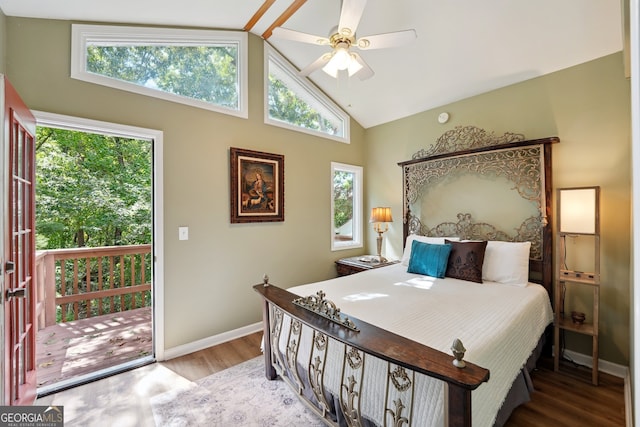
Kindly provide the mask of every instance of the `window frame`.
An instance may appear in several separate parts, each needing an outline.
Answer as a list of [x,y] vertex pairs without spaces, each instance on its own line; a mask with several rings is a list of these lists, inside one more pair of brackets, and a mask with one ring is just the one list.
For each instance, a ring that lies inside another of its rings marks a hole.
[[[71,78],[174,102],[243,118],[248,118],[248,37],[246,32],[140,27],[100,25],[72,24],[71,58]],[[179,95],[153,89],[87,71],[86,65],[87,55],[87,46],[91,43],[109,43],[127,45],[162,45],[199,46],[217,44],[232,44],[237,46],[238,58],[238,78],[237,82],[238,98],[238,108],[234,109]]]
[[[350,116],[331,99],[327,96],[307,78],[301,77],[297,69],[273,47],[265,41],[264,46],[264,123],[275,126],[291,130],[321,137],[348,144],[350,144]],[[333,135],[316,130],[302,127],[286,122],[271,118],[269,114],[269,88],[270,62],[273,62],[279,69],[279,71],[283,73],[291,80],[311,98],[313,104],[333,115],[342,121],[343,136]]]
[[[331,250],[334,251],[358,248],[363,247],[363,225],[364,212],[363,199],[363,167],[359,166],[335,162],[331,162],[330,186],[331,190],[330,217]],[[335,241],[335,229],[334,216],[335,212],[334,193],[334,176],[336,171],[350,172],[354,174],[353,193],[353,208],[352,223],[353,237],[351,241]]]

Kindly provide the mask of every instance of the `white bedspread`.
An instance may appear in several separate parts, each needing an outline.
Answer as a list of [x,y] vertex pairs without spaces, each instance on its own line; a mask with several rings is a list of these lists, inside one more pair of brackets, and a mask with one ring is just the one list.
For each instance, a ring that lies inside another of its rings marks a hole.
[[[454,339],[459,338],[467,349],[466,360],[490,370],[490,380],[472,393],[472,413],[474,426],[491,426],[513,382],[537,343],[547,325],[551,323],[553,316],[548,294],[542,286],[531,284],[525,287],[520,287],[488,282],[481,284],[448,278],[439,279],[407,273],[405,265],[397,264],[339,278],[290,288],[290,292],[303,296],[313,295],[319,290],[324,290],[327,298],[340,307],[342,312],[449,354]],[[442,387],[429,387],[433,393],[442,393]],[[441,397],[430,396],[427,400],[441,401]]]

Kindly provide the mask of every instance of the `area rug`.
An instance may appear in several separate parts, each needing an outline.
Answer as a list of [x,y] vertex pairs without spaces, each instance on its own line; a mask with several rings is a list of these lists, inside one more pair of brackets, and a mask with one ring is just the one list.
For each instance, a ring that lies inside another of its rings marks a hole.
[[150,398],[155,424],[162,427],[205,426],[296,426],[325,426],[320,418],[303,404],[282,380],[267,380],[264,373],[264,357],[258,357],[184,386]]

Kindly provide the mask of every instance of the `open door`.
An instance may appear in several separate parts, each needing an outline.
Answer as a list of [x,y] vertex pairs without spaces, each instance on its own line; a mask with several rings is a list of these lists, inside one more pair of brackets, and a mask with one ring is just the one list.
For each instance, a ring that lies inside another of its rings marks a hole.
[[1,264],[3,278],[2,295],[4,318],[4,388],[3,393],[4,405],[32,405],[36,397],[35,324],[36,315],[35,274],[35,136],[36,122],[34,117],[4,76],[0,75],[0,95],[4,102],[4,107],[0,114],[3,132],[0,146],[3,150],[2,165],[3,170],[2,209],[4,259]]

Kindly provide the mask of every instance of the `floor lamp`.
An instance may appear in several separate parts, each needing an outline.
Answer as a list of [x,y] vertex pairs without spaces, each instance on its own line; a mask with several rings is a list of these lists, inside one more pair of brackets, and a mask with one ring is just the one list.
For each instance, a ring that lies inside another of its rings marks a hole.
[[[568,331],[592,337],[592,384],[598,385],[599,331],[600,260],[600,187],[580,187],[578,188],[562,188],[557,190],[558,227],[557,248],[556,283],[554,297],[556,308],[554,327],[554,370],[558,372],[563,354],[563,346],[560,340],[561,333]],[[593,294],[592,309],[589,320],[584,312],[572,311],[570,318],[565,317],[564,308],[566,292],[569,286],[573,288],[581,286],[592,289]],[[580,237],[584,236],[584,243],[578,247],[588,250],[575,253],[576,246],[571,244],[572,254],[568,254],[567,239]],[[568,255],[572,255],[573,268],[569,268],[567,260]],[[592,268],[584,271],[590,263]]]

